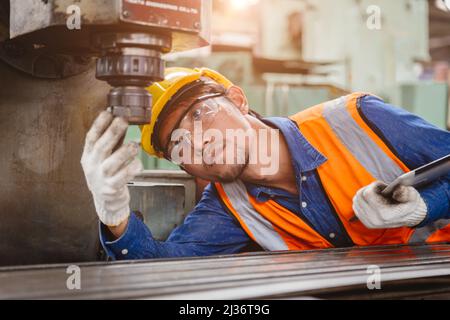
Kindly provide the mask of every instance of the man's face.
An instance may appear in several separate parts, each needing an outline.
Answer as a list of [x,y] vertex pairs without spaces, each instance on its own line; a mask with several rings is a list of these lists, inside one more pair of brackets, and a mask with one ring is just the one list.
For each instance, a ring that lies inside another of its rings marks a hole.
[[239,178],[248,163],[252,128],[248,119],[248,107],[242,92],[237,88],[222,96],[208,97],[207,93],[203,99],[196,99],[191,103],[174,112],[164,121],[159,133],[160,141],[162,146],[167,146],[166,153],[171,160],[181,166],[185,171],[194,176],[213,182],[230,182]]

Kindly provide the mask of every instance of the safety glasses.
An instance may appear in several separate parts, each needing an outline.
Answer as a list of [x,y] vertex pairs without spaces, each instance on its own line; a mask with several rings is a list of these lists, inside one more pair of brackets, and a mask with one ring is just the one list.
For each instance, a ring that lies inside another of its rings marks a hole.
[[210,128],[221,108],[221,104],[227,103],[230,101],[221,93],[217,93],[213,94],[210,94],[197,98],[190,106],[175,127],[174,131],[171,134],[170,139],[165,149],[166,159],[172,161],[170,154],[179,154],[183,150],[187,150],[187,148],[193,148],[192,133],[196,125],[201,123],[202,130],[206,130]]

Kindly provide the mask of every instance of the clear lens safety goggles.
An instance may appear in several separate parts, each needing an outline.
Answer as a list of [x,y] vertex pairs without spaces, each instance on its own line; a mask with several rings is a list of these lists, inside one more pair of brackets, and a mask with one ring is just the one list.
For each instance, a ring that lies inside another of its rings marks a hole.
[[193,148],[194,145],[192,137],[192,133],[195,127],[195,122],[201,122],[202,128],[203,130],[207,130],[211,126],[221,109],[221,103],[228,103],[229,100],[221,93],[211,94],[205,95],[196,99],[187,110],[186,114],[181,119],[175,127],[175,128],[165,149],[167,159],[171,161],[170,155],[174,153],[178,155],[181,150],[186,150],[186,148]]

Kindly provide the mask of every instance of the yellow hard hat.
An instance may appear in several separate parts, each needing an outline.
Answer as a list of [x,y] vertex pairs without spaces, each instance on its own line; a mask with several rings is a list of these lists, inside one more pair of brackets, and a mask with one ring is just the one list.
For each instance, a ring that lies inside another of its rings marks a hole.
[[175,95],[184,87],[204,77],[207,77],[213,80],[227,89],[233,85],[232,82],[227,79],[222,75],[212,70],[205,68],[197,68],[193,69],[176,67],[174,68],[167,68],[165,72],[165,78],[163,81],[154,83],[146,89],[153,96],[152,115],[150,123],[141,127],[141,139],[142,147],[148,154],[159,158],[163,158],[163,154],[155,150],[152,139],[158,118],[170,100]]

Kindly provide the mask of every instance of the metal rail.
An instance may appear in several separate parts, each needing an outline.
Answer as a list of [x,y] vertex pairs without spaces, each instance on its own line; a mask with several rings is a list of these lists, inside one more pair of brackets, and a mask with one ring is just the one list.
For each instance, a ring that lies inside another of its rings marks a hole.
[[444,276],[450,275],[450,245],[397,246],[320,250],[316,251],[264,253],[200,258],[80,264],[81,272],[81,290],[68,290],[66,284],[69,275],[65,272],[68,265],[54,265],[0,269],[0,299],[254,299],[303,293],[346,286],[365,286],[369,275],[367,271],[368,266],[375,265],[381,268],[383,282]]

